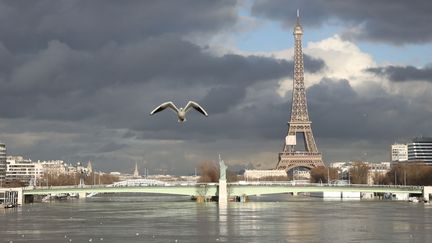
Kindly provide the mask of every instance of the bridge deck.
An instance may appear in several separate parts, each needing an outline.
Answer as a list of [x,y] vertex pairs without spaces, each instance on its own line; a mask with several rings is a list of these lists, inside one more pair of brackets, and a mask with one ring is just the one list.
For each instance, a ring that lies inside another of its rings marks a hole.
[[[336,185],[316,184],[294,185],[292,183],[262,182],[258,183],[228,183],[228,196],[258,195],[305,192],[349,192],[404,193],[420,194],[424,191],[422,187],[404,186],[378,186],[356,185]],[[67,193],[152,193],[197,196],[218,196],[218,183],[212,183],[210,184],[192,184],[182,185],[178,184],[159,186],[141,186],[107,187],[109,186],[98,187],[86,186],[81,188],[76,186],[68,187],[23,188],[24,195],[41,195]]]
[[422,188],[418,187],[399,187],[379,186],[362,186],[358,185],[346,186],[333,186],[323,185],[319,186],[315,185],[311,186],[312,185],[232,185],[228,187],[229,195],[234,195],[238,196],[245,195],[258,195],[275,194],[288,193],[311,192],[358,192],[381,193],[403,193],[422,194]]
[[72,193],[144,193],[167,194],[177,195],[200,196],[210,196],[217,195],[217,185],[191,185],[189,186],[152,186],[130,187],[67,187],[61,187],[41,188],[30,190],[24,190],[24,195],[45,195],[49,194]]

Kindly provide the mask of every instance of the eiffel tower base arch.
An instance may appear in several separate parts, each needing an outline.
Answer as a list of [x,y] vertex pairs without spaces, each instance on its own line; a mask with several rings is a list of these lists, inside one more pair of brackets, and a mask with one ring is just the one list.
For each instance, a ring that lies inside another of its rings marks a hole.
[[288,152],[281,152],[283,153],[279,153],[279,162],[276,169],[281,170],[289,171],[295,168],[300,167],[304,167],[310,169],[310,170],[316,167],[320,166],[324,166],[321,153],[316,153]]

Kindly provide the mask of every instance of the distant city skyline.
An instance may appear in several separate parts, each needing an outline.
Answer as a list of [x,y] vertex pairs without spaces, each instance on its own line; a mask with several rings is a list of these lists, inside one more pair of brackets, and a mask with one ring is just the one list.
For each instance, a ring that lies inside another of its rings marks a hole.
[[[143,168],[166,170],[170,174],[189,174],[202,161],[216,161],[220,153],[229,166],[252,164],[257,168],[274,168],[283,145],[291,108],[293,44],[292,31],[296,18],[296,10],[300,9],[304,31],[303,44],[308,105],[316,142],[325,162],[354,160],[389,161],[390,145],[396,142],[406,143],[419,136],[432,136],[432,69],[430,57],[432,53],[432,4],[427,1],[342,1],[247,0],[231,1],[141,1],[36,1],[32,4],[19,0],[0,2],[0,140],[7,145],[7,155],[20,155],[36,160],[92,161],[93,166],[104,171],[132,171],[136,162]],[[179,125],[172,111],[149,117],[152,108],[167,100],[182,104],[190,100],[198,101],[210,115],[206,118],[192,112],[187,122]]]

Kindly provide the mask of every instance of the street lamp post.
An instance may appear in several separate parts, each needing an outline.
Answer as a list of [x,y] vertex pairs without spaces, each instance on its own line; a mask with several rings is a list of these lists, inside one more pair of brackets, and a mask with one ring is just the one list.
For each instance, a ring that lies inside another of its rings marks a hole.
[[395,177],[394,175],[395,179],[394,185],[396,186],[397,184],[397,174],[395,169]]
[[351,184],[350,181],[350,171],[348,169],[348,180],[349,186]]

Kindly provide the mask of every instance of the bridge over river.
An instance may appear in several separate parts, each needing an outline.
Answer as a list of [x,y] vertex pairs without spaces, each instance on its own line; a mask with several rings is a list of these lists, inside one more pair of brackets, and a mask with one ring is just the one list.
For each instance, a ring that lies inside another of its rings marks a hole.
[[[227,183],[226,188],[228,197],[242,197],[256,195],[281,194],[288,193],[305,193],[309,192],[313,193],[338,192],[380,193],[389,193],[394,194],[398,193],[411,194],[415,194],[419,195],[425,193],[425,187],[417,186],[411,186],[365,185],[342,185],[314,184],[310,183],[304,184],[296,184],[292,182],[243,182],[239,183]],[[106,185],[108,186],[78,186],[36,187],[38,188],[30,187],[22,188],[22,193],[24,196],[72,193],[78,194],[83,198],[86,194],[103,193],[148,193],[195,196],[196,197],[200,196],[205,197],[219,196],[219,183],[166,183],[162,185],[148,185],[138,186],[134,185],[130,186],[126,185],[120,186]],[[426,193],[432,193],[428,188]],[[428,194],[425,198],[429,198]]]

